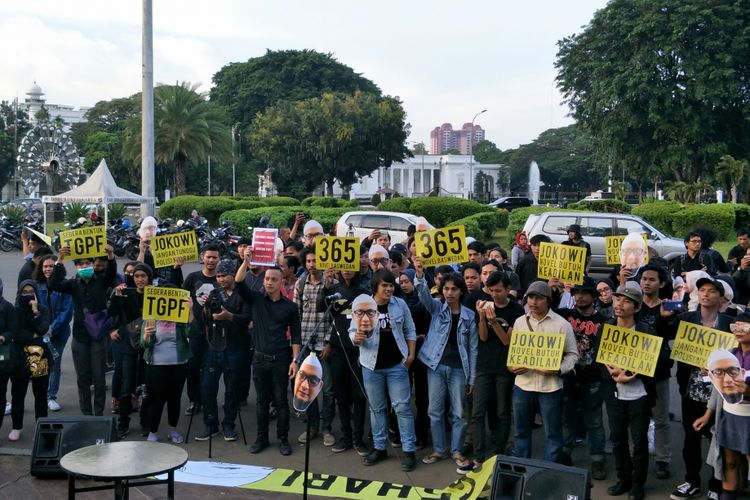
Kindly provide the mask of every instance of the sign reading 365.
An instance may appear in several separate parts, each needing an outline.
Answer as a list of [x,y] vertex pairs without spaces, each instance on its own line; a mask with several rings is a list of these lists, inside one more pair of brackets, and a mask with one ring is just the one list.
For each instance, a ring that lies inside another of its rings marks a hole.
[[419,232],[415,233],[416,252],[421,258],[423,266],[427,267],[464,262],[468,261],[468,251],[466,241],[465,226],[457,226],[442,228],[429,231]]
[[359,271],[360,267],[360,242],[358,237],[318,236],[315,241],[316,251],[316,269],[323,270],[331,268],[342,271]]

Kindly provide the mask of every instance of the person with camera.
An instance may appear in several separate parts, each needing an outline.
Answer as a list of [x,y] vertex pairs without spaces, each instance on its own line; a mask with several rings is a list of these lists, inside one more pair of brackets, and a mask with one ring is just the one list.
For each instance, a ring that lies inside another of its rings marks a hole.
[[[298,307],[295,303],[282,295],[283,273],[279,267],[267,267],[264,279],[264,292],[257,292],[250,289],[244,281],[245,266],[241,266],[236,276],[237,292],[250,306],[254,324],[254,334],[252,338],[254,352],[252,364],[253,379],[256,391],[257,437],[249,452],[256,455],[269,446],[269,427],[270,405],[273,400],[277,413],[277,435],[280,455],[288,456],[293,452],[288,439],[290,421],[290,413],[287,391],[289,380],[294,378],[299,368],[295,361],[301,350],[301,325]],[[245,253],[248,261],[252,258],[252,247]]]
[[[123,439],[129,434],[130,415],[133,410],[133,402],[138,384],[139,362],[140,334],[145,287],[151,285],[153,280],[153,269],[146,264],[140,263],[135,266],[133,273],[134,288],[127,287],[125,283],[120,284],[112,291],[108,305],[108,314],[115,322],[116,329],[109,332],[113,350],[117,352],[116,358],[120,364],[121,382],[118,403],[118,420],[117,431],[119,439]],[[141,426],[145,431],[147,426],[145,409],[142,413]]]
[[218,411],[217,398],[219,386],[219,380],[223,374],[225,387],[224,402],[224,418],[222,422],[222,428],[225,441],[234,441],[238,438],[234,423],[237,416],[237,376],[243,363],[247,362],[243,355],[247,351],[250,340],[248,329],[251,316],[250,307],[236,291],[235,274],[237,270],[235,261],[230,259],[220,260],[216,268],[216,277],[219,287],[198,299],[203,308],[204,329],[208,345],[208,349],[204,363],[201,390],[202,395],[204,430],[194,438],[198,441],[204,441],[218,433]]
[[[56,265],[48,284],[49,290],[72,295],[74,311],[72,351],[74,364],[76,371],[80,406],[82,414],[99,416],[103,415],[106,396],[105,368],[107,343],[104,339],[111,331],[111,321],[106,311],[110,288],[114,287],[117,273],[114,250],[111,245],[105,245],[104,250],[107,255],[108,261],[104,277],[94,275],[93,258],[78,258],[73,260],[76,270],[76,277],[65,280],[64,259],[71,254],[69,246],[60,248]],[[94,385],[93,407],[91,389]]]
[[185,411],[185,415],[194,415],[201,411],[201,377],[204,361],[208,347],[204,333],[204,322],[202,305],[198,301],[198,296],[206,294],[217,286],[216,267],[220,259],[220,248],[214,244],[209,244],[202,248],[201,255],[202,269],[189,274],[183,282],[182,288],[190,292],[193,302],[194,320],[193,318],[194,327],[189,330],[189,338],[190,355],[188,363],[187,392],[190,403]]

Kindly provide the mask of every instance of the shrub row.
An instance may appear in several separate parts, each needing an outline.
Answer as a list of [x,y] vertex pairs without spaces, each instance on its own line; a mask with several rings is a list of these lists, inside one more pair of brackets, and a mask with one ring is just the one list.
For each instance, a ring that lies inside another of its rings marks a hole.
[[[269,216],[271,224],[278,228],[285,227],[292,227],[296,214],[301,212],[305,214],[306,219],[314,219],[321,223],[325,231],[330,233],[341,215],[349,211],[356,210],[349,207],[339,207],[335,208],[321,207],[280,206],[271,208],[267,207],[250,209],[238,209],[226,211],[220,215],[220,219],[230,221],[233,226],[233,233],[250,236],[253,228],[257,225],[261,217]],[[301,226],[297,235],[301,234],[302,228]]]
[[251,209],[274,206],[300,206],[299,200],[289,197],[269,197],[261,199],[257,197],[234,198],[226,196],[207,196],[183,195],[171,199],[163,203],[159,210],[159,218],[186,219],[190,217],[193,209],[198,210],[199,214],[207,219],[210,225],[217,225],[221,222],[220,215],[225,212],[236,209]]
[[699,226],[708,227],[716,231],[720,240],[730,239],[735,229],[750,223],[750,206],[742,204],[711,204],[689,205],[685,206],[675,201],[657,201],[643,204],[634,208],[632,213],[644,219],[661,231],[678,237],[682,237],[692,230]]
[[480,212],[448,223],[447,226],[453,226],[464,225],[466,230],[466,235],[471,236],[477,239],[486,241],[490,239],[497,229],[504,229],[508,224],[508,214],[507,210],[501,209],[490,212]]
[[382,202],[377,206],[381,210],[404,212],[424,217],[436,227],[443,227],[456,220],[478,213],[496,211],[493,208],[475,201],[466,199],[446,197],[423,197],[411,199],[400,197]]
[[633,208],[632,214],[642,218],[661,231],[669,234],[673,233],[672,224],[674,214],[681,210],[682,205],[675,201],[653,201],[655,202],[645,203]]
[[614,199],[608,199],[604,200],[587,200],[567,205],[569,209],[595,212],[606,213],[631,213],[631,206],[623,201]]
[[358,204],[357,200],[346,200],[334,197],[309,197],[302,200],[302,206],[309,206],[330,208],[345,207],[357,207]]

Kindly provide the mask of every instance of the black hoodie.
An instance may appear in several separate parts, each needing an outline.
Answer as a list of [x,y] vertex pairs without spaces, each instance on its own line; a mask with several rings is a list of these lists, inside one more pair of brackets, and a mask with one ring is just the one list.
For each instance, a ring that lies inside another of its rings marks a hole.
[[15,303],[16,316],[17,320],[17,329],[13,341],[19,344],[27,344],[33,341],[35,338],[40,337],[47,333],[50,322],[49,311],[46,305],[38,302],[38,314],[34,314],[29,303],[21,299],[23,289],[27,286],[33,287],[35,295],[38,299],[38,289],[35,281],[28,279],[22,281],[19,285]]

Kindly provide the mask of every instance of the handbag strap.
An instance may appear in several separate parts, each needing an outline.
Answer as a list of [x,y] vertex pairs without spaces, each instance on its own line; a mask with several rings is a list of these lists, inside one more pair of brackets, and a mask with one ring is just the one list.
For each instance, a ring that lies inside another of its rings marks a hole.
[[532,332],[534,331],[532,327],[530,322],[529,317],[527,314],[526,317],[525,317],[528,328],[529,331]]

